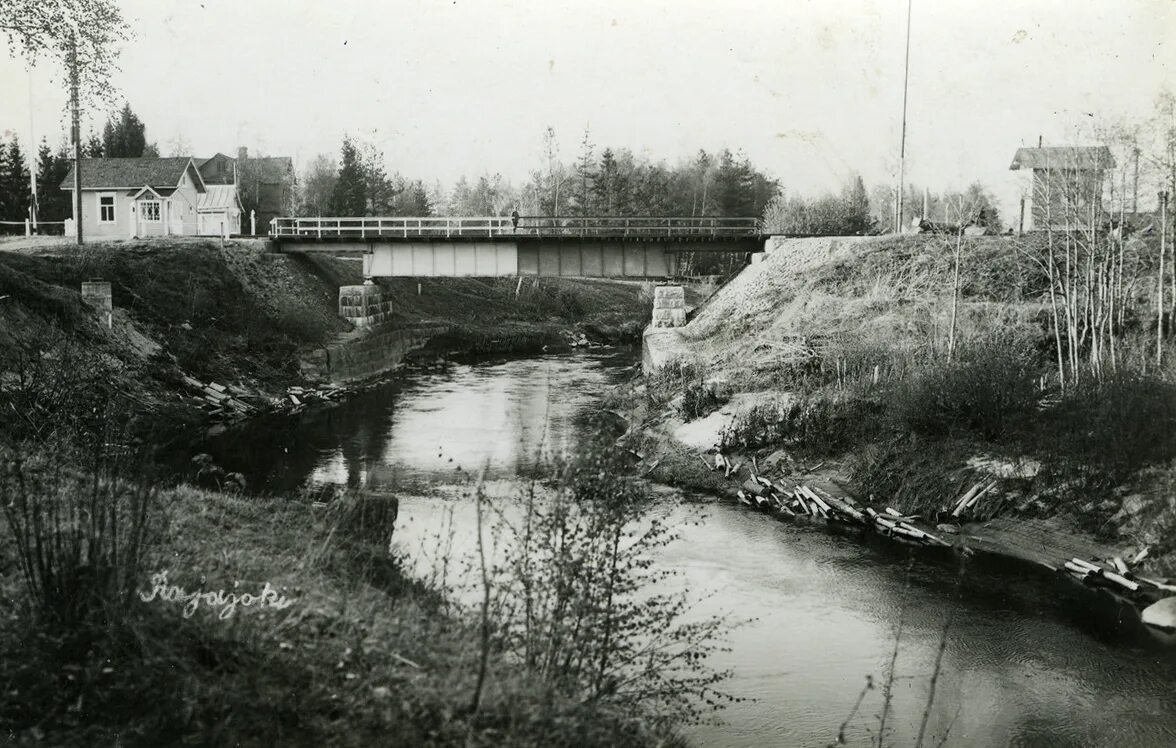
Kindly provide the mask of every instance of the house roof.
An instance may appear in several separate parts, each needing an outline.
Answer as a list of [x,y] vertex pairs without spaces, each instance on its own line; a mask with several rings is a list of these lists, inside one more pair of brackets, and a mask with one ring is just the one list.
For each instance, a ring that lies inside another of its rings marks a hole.
[[202,212],[206,211],[213,212],[227,210],[241,209],[236,187],[232,185],[208,185],[205,193],[200,196],[198,210]]
[[[190,157],[167,157],[161,158],[142,157],[138,158],[82,158],[81,186],[82,190],[105,189],[137,189],[146,185],[157,189],[175,187],[179,182],[186,169],[191,165],[198,191],[204,190],[203,180]],[[74,169],[72,165],[69,172],[61,185],[62,189],[73,190]]]
[[1009,170],[1028,169],[1058,169],[1101,170],[1115,167],[1115,162],[1108,146],[1055,146],[1057,147],[1018,148]]
[[[292,157],[247,157],[241,165],[241,173],[240,178],[267,184],[282,183],[293,171]],[[223,159],[232,164],[238,163],[238,160],[219,152],[212,157],[198,160],[199,165],[202,169],[217,159]],[[210,177],[210,181],[217,178]]]
[[[205,159],[197,159],[198,166],[205,181],[206,185],[214,184],[227,185],[233,184],[235,180],[235,159],[219,152],[212,157]],[[227,168],[223,171],[214,171],[210,166],[217,160],[222,160]]]

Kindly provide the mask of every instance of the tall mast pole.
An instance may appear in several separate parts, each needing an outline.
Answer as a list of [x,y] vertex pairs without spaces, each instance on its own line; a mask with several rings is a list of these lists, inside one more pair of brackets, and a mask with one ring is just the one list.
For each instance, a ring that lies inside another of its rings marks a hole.
[[28,70],[29,90],[29,115],[30,125],[29,136],[30,190],[30,216],[32,230],[37,231],[37,199],[36,176],[38,166],[36,156],[37,152],[34,125],[34,115],[33,76],[31,62]]
[[70,69],[73,149],[74,149],[74,220],[77,245],[81,246],[83,242],[83,226],[81,182],[80,108],[79,97],[79,79],[76,34],[76,30],[71,36],[71,62]]
[[903,104],[900,149],[900,163],[898,183],[898,196],[895,226],[896,233],[901,232],[904,209],[905,145],[907,118],[907,96],[909,76],[910,39],[912,0],[908,0],[908,6],[904,77]]

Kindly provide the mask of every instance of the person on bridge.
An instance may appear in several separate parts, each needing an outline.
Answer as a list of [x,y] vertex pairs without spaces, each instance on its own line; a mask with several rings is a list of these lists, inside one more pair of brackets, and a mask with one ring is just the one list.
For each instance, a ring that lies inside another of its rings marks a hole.
[[517,208],[515,208],[510,215],[513,227],[513,229],[517,232],[520,216],[518,212]]

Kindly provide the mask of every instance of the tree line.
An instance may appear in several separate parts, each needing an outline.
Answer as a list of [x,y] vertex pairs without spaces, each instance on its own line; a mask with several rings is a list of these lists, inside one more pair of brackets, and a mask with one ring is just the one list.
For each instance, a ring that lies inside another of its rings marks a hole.
[[621,148],[596,149],[585,131],[577,157],[568,163],[560,159],[555,131],[548,127],[543,136],[543,157],[524,182],[516,184],[498,174],[459,178],[448,191],[436,180],[428,188],[422,180],[387,172],[382,154],[372,146],[345,137],[337,161],[324,154],[313,159],[300,175],[297,208],[301,215],[361,216],[365,215],[462,216],[507,215],[515,210],[526,216],[759,216],[778,190],[777,182],[755,167],[745,155],[725,149],[713,154],[701,149],[694,157],[673,165]]

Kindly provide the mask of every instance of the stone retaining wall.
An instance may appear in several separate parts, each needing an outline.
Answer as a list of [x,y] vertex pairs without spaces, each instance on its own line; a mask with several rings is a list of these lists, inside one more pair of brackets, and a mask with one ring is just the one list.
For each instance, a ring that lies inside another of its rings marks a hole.
[[404,327],[385,324],[372,326],[345,337],[334,343],[316,350],[302,360],[302,373],[308,378],[341,382],[372,377],[393,369],[411,352],[425,346],[431,339],[448,331],[448,326],[443,324],[424,324]]

